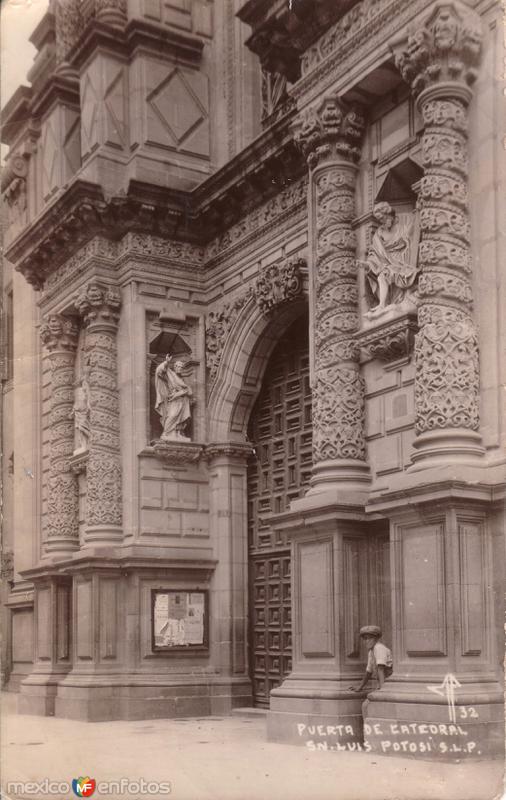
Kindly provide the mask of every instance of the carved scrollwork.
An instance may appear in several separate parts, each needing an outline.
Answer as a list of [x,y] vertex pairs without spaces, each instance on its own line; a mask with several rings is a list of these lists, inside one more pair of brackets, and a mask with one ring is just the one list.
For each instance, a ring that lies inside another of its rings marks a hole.
[[268,313],[281,304],[289,302],[299,296],[302,291],[302,270],[307,267],[305,260],[299,258],[290,259],[270,265],[263,270],[256,282],[254,289],[255,300],[262,313]]
[[415,386],[417,413],[416,429],[419,433],[436,429],[449,427],[477,429],[479,424],[478,398],[474,388],[478,383],[479,370],[478,343],[474,326],[465,321],[451,325],[437,324],[426,324],[417,335],[416,364],[418,379]]
[[209,380],[211,384],[214,382],[221,359],[223,349],[229,333],[240,311],[251,296],[251,289],[249,289],[237,297],[232,301],[226,303],[222,306],[208,314],[206,324],[206,365],[209,372]]
[[86,523],[90,526],[120,526],[122,519],[122,504],[121,465],[117,454],[90,448],[87,467]]
[[362,399],[364,391],[364,384],[358,365],[350,364],[346,366],[338,365],[319,370],[313,392],[313,448],[315,462],[343,459],[365,459],[365,444],[363,432],[364,423]]
[[414,346],[415,335],[418,329],[416,314],[407,314],[392,320],[378,324],[373,327],[363,331],[357,336],[357,343],[368,357],[386,362],[409,356]]

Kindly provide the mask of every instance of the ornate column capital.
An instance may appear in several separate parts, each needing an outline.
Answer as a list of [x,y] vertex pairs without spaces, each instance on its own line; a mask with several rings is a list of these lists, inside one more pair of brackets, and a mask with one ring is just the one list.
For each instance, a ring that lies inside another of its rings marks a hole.
[[116,27],[122,27],[127,21],[127,0],[95,0],[95,5],[97,20]]
[[359,160],[361,152],[361,143],[365,125],[365,121],[362,109],[358,106],[346,104],[338,95],[328,94],[319,104],[304,110],[292,126],[295,142],[306,158],[309,167],[314,168],[320,160],[343,159],[355,163]]
[[476,79],[481,52],[482,32],[481,20],[477,13],[458,0],[439,0],[427,15],[405,39],[393,45],[396,62],[403,78],[412,88],[414,94],[418,96],[426,90],[447,84],[452,96],[459,94],[460,98],[469,102],[471,95],[470,88]]
[[121,299],[119,291],[114,287],[108,286],[95,281],[92,281],[80,292],[75,301],[76,306],[85,323],[89,325],[94,322],[99,323],[105,323],[109,326],[116,327],[119,319],[119,315],[121,304]]
[[74,352],[77,346],[79,331],[79,327],[75,319],[71,317],[58,314],[50,314],[44,321],[40,329],[40,335],[43,343],[50,352],[57,351],[63,351]]

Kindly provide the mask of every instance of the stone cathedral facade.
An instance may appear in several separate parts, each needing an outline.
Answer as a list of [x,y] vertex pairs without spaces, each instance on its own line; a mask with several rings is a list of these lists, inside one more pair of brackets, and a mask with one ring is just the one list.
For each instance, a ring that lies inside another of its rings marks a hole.
[[429,731],[472,741],[483,755],[501,751],[504,562],[506,306],[500,221],[505,213],[500,79],[501,23],[499,4],[488,0],[54,0],[30,39],[38,51],[27,79],[3,109],[2,136],[10,151],[2,177],[4,218],[3,487],[3,679],[19,696],[20,711],[94,721],[227,713],[236,706],[266,707],[270,738],[302,744],[338,732],[341,743],[363,741],[362,705],[367,693],[354,691],[366,666],[360,626],[378,624],[394,658],[393,674],[368,696],[365,732],[373,749],[383,746],[373,733],[404,724],[418,742]]

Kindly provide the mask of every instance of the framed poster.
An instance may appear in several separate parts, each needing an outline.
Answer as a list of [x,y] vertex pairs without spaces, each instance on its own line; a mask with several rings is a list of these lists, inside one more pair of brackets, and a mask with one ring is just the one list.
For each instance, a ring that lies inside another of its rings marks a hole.
[[152,591],[152,648],[154,652],[161,651],[182,651],[207,650],[209,645],[208,628],[209,613],[208,602],[208,590],[175,590],[157,589]]

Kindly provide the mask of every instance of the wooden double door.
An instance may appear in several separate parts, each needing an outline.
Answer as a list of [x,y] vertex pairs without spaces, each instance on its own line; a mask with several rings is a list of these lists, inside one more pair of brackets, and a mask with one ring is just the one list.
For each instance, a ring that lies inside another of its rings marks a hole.
[[248,465],[249,582],[250,592],[250,666],[255,704],[260,707],[269,705],[269,694],[291,670],[292,647],[290,549],[285,535],[273,532],[267,519],[269,515],[286,510],[292,500],[302,495],[310,480],[312,435],[311,416],[311,396],[309,380],[308,318],[304,315],[294,323],[279,342],[271,356],[264,378],[262,389],[250,418],[249,437],[255,448]]
[[[291,670],[292,645],[291,594],[291,566],[290,549],[286,534],[273,531],[269,521],[271,515],[287,510],[291,501],[303,495],[308,488],[312,463],[312,427],[309,370],[308,319],[305,315],[294,323],[278,343],[269,361],[260,394],[250,417],[248,434],[255,451],[248,464],[249,586],[249,639],[250,669],[255,706],[268,707],[270,691],[278,685]],[[371,536],[361,543],[361,554],[347,578],[349,596],[346,606],[351,609],[354,644],[351,650],[356,651],[359,625],[370,622],[383,626],[385,642],[391,643],[390,580],[388,528],[387,524],[371,530]]]

